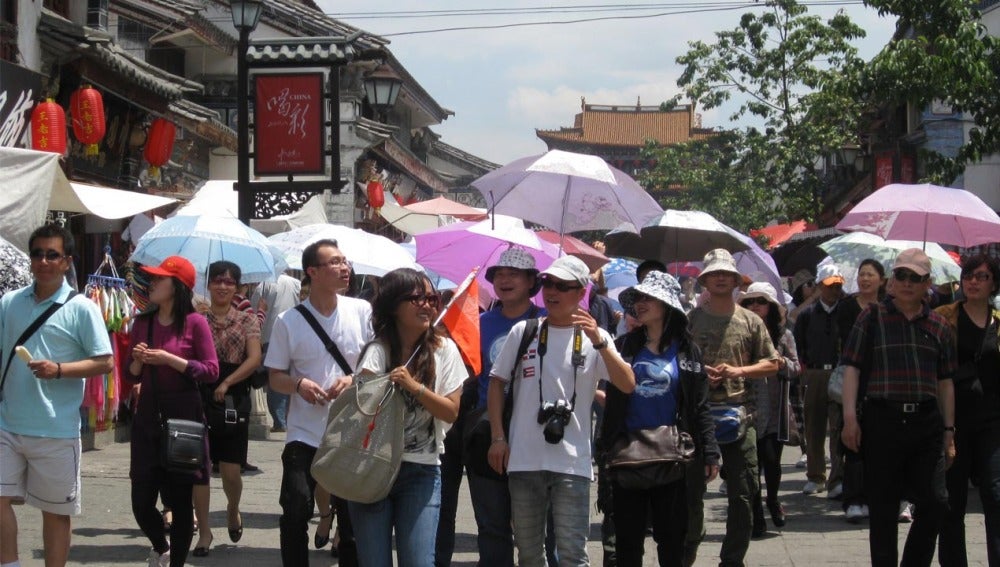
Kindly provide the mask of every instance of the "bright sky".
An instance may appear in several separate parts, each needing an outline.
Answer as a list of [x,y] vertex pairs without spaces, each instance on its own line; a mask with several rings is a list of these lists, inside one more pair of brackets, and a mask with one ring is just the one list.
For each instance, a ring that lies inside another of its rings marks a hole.
[[[545,152],[545,146],[535,135],[535,128],[550,129],[572,125],[583,96],[592,104],[632,105],[639,96],[643,105],[656,105],[679,92],[675,82],[681,70],[674,60],[686,51],[689,40],[713,41],[715,31],[734,29],[746,8],[725,11],[719,7],[737,2],[718,0],[675,0],[669,4],[652,0],[613,4],[594,0],[315,0],[327,14],[379,35],[427,29],[605,17],[675,13],[664,16],[609,20],[561,25],[546,25],[391,36],[390,49],[437,102],[456,114],[434,129],[447,143],[501,165],[521,156]],[[860,5],[838,2],[842,7],[811,7],[810,12],[826,17],[843,8],[869,35],[857,45],[863,57],[871,58],[890,39],[895,23]],[[384,12],[498,8],[502,9],[537,8],[551,6],[549,14],[406,17],[369,16]],[[727,118],[731,112],[722,109],[702,113],[704,127],[732,127]],[[613,12],[567,13],[567,6],[600,6],[614,6]],[[622,6],[644,7],[653,4],[658,9],[625,11]],[[676,13],[709,8],[710,12],[680,14]]]

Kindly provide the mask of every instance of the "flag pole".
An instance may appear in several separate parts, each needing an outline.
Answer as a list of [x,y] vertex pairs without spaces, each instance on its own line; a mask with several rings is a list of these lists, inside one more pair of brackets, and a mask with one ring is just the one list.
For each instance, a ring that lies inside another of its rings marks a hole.
[[[472,283],[480,270],[480,266],[475,266],[456,291],[448,305],[442,308],[438,316],[431,327],[437,327],[441,322],[448,310],[466,291]],[[421,348],[422,344],[418,344],[409,358],[403,366],[408,367]]]

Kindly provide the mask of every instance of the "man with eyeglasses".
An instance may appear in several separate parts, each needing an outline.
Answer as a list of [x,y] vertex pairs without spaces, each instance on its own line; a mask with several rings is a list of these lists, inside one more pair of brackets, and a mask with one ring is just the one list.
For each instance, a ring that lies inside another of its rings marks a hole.
[[[269,384],[274,391],[290,395],[285,448],[282,455],[283,473],[280,491],[281,516],[279,523],[282,564],[291,567],[309,566],[308,523],[313,514],[316,482],[310,471],[312,461],[326,428],[329,403],[352,384],[352,372],[364,345],[372,339],[371,306],[365,301],[338,294],[350,285],[350,265],[335,241],[323,239],[307,246],[302,255],[302,267],[311,282],[308,298],[298,307],[289,309],[279,315],[274,323],[264,365],[269,369]],[[339,551],[341,564],[354,564],[356,553],[348,536],[343,517],[339,517],[342,539]],[[318,331],[325,333],[342,355],[349,368],[345,371],[327,348]],[[320,326],[317,332],[306,317],[310,317]],[[338,506],[338,510],[346,510],[346,506]]]
[[[635,389],[634,373],[612,344],[610,336],[581,305],[589,278],[589,269],[579,258],[564,255],[540,274],[544,302],[548,312],[530,343],[515,376],[510,376],[518,362],[515,358],[526,328],[526,322],[517,323],[511,330],[494,362],[487,397],[487,405],[493,442],[488,453],[490,465],[498,474],[508,470],[514,537],[520,567],[543,567],[546,563],[544,545],[547,512],[552,511],[557,552],[560,566],[589,566],[586,548],[590,524],[590,487],[593,477],[590,442],[591,405],[600,380],[607,379],[627,394]],[[513,407],[508,438],[501,425],[507,382],[513,382]]]
[[954,335],[943,317],[929,308],[925,298],[930,287],[930,259],[921,249],[913,248],[902,251],[897,257],[892,274],[892,295],[880,303],[872,304],[860,314],[848,338],[840,360],[846,367],[843,380],[843,442],[851,451],[861,451],[864,461],[865,488],[870,512],[870,549],[872,566],[897,566],[897,514],[904,497],[914,504],[913,520],[902,556],[903,565],[931,565],[937,536],[947,505],[945,470],[954,456],[954,391],[952,377],[958,367]]
[[[65,277],[72,262],[74,239],[68,231],[54,223],[35,229],[28,240],[34,284],[6,294],[0,300],[0,351],[2,358],[0,381],[0,566],[18,566],[17,523],[12,504],[26,502],[42,511],[42,531],[45,565],[52,566],[66,565],[71,539],[71,517],[81,513],[80,438],[81,418],[79,410],[83,400],[85,378],[110,372],[113,368],[112,351],[108,333],[98,305],[81,297],[74,299],[75,293]],[[15,346],[26,348],[15,356]],[[45,321],[35,328],[35,321]]]
[[834,499],[842,496],[843,458],[839,439],[833,436],[829,439],[830,461],[830,475],[828,480],[826,473],[827,430],[839,431],[841,407],[828,398],[828,385],[831,375],[839,359],[841,347],[839,324],[839,311],[844,279],[838,267],[832,263],[825,263],[818,266],[816,279],[818,300],[801,312],[796,320],[793,332],[803,372],[802,380],[805,387],[804,408],[804,426],[807,460],[807,481],[802,490],[803,494],[814,494],[827,489],[829,498]]

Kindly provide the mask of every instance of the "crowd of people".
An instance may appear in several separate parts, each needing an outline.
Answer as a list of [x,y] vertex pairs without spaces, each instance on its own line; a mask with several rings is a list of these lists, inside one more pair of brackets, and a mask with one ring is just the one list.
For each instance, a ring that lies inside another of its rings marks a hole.
[[[333,240],[319,240],[302,253],[303,281],[285,275],[242,298],[240,265],[216,261],[207,272],[208,304],[199,310],[194,299],[196,268],[182,256],[141,268],[150,277],[149,306],[132,324],[124,367],[137,401],[131,435],[131,503],[136,523],[150,542],[149,566],[184,566],[188,555],[209,556],[213,543],[208,485],[216,466],[226,502],[226,530],[234,544],[243,536],[241,470],[247,466],[252,378],[265,372],[274,433],[285,433],[279,503],[281,561],[289,567],[309,565],[311,519],[321,518],[311,543],[331,550],[346,567],[445,566],[452,562],[460,483],[468,478],[481,566],[588,566],[592,482],[597,481],[605,566],[641,567],[646,535],[653,535],[658,565],[692,566],[706,536],[704,499],[708,483],[721,475],[727,500],[719,565],[742,566],[752,540],[789,521],[779,497],[784,446],[799,447],[808,478],[802,493],[842,500],[847,522],[869,521],[872,565],[930,565],[937,550],[941,565],[967,565],[964,520],[970,482],[980,490],[990,565],[1000,563],[1000,314],[991,303],[1000,289],[1000,264],[983,254],[964,259],[955,300],[933,296],[930,259],[918,248],[901,252],[890,268],[868,259],[857,270],[858,293],[844,294],[844,277],[834,263],[793,276],[788,292],[742,274],[728,250],[710,251],[697,278],[678,279],[657,259],[640,264],[635,285],[608,299],[601,275],[575,256],[563,256],[541,271],[527,252],[513,245],[485,273],[497,302],[479,315],[481,372],[471,371],[444,327],[434,325],[446,304],[425,273],[403,268],[384,275],[369,298],[352,288],[351,263]],[[19,566],[14,503],[26,502],[42,510],[45,565],[64,565],[69,554],[71,517],[80,514],[80,405],[85,377],[109,371],[116,362],[97,306],[78,300],[65,278],[74,254],[73,236],[57,225],[46,225],[31,235],[30,254],[34,283],[0,298],[0,351],[4,356],[0,389],[0,567]],[[319,486],[310,469],[327,427],[329,405],[364,373],[387,375],[405,401],[401,465],[385,497],[370,503],[347,501]],[[199,468],[182,474],[161,461],[166,420],[187,420],[208,425]],[[913,521],[901,555],[896,545],[899,521]],[[489,435],[480,453],[472,440],[477,427]]]

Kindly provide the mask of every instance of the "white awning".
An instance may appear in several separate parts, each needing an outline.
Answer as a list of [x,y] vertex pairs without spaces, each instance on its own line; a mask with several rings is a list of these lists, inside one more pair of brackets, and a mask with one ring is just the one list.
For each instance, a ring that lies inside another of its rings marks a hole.
[[49,209],[91,214],[107,219],[119,219],[133,216],[140,213],[174,203],[175,199],[129,191],[120,190],[74,182],[58,183],[54,187],[49,202]]

